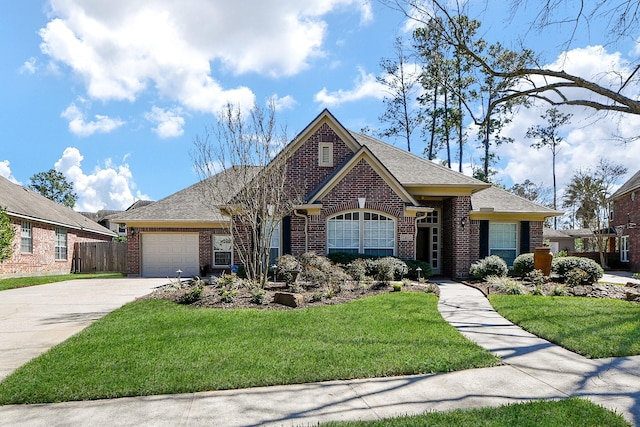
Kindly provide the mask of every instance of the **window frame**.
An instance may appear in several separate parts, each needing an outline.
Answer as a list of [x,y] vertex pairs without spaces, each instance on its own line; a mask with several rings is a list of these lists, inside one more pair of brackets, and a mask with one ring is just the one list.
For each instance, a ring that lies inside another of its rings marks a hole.
[[[21,223],[21,254],[33,254],[33,224],[29,221],[22,220]],[[27,250],[24,250],[26,246]]]
[[[318,146],[318,166],[323,167],[333,167],[333,142],[320,142]],[[325,153],[325,149],[328,155],[326,161],[324,155]]]
[[630,262],[629,260],[630,248],[630,242],[629,235],[623,235],[625,236],[621,236],[620,245],[620,262]]
[[[233,240],[231,235],[225,235],[222,234],[218,235],[213,235],[211,245],[212,243],[212,264],[214,268],[227,267],[231,267],[233,264]],[[223,239],[228,238],[230,246],[229,249],[216,249],[216,239]],[[216,254],[228,254],[229,263],[221,264],[216,263]]]
[[68,261],[68,235],[67,230],[56,226],[55,231],[55,261]]
[[[326,253],[348,253],[384,256],[396,256],[397,250],[397,219],[389,214],[369,209],[358,209],[340,212],[326,218]],[[388,223],[392,226],[388,229],[381,232],[387,233],[391,231],[392,236],[384,236],[380,237],[380,228],[373,228],[366,226],[375,223]],[[388,239],[393,243],[389,246],[367,244],[376,238],[380,242]],[[345,230],[351,232],[351,237],[332,236],[332,233]],[[337,225],[342,221],[350,221],[350,227],[340,227]],[[336,245],[340,239],[344,242],[352,241],[350,245]],[[340,217],[345,217],[351,215],[352,219],[337,219]],[[379,235],[376,237],[370,237],[374,231]],[[357,228],[352,226],[357,221]],[[357,219],[352,218],[357,215]],[[383,220],[379,217],[386,218]],[[357,248],[355,243],[357,240]],[[377,219],[373,218],[376,215]]]
[[[497,255],[501,257],[507,264],[510,268],[513,264],[513,261],[518,255],[519,230],[518,223],[506,222],[489,222],[488,244],[489,248],[488,255]],[[513,232],[514,238],[513,243],[513,247],[507,246],[494,246],[495,244],[493,237],[497,226],[509,226],[513,227]],[[498,253],[494,253],[494,251],[498,252],[513,251],[514,257],[510,260],[504,259],[504,256],[499,255]]]

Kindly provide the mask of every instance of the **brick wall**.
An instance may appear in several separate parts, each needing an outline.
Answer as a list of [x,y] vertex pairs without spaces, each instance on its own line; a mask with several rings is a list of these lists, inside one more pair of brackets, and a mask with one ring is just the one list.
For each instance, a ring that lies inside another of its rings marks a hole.
[[[623,226],[621,236],[628,236],[629,244],[629,267],[631,271],[636,272],[640,271],[640,191],[636,191],[635,200],[632,200],[631,193],[625,195],[621,198],[614,201],[614,213],[612,226]],[[637,225],[633,228],[627,228],[627,223],[633,223]]]
[[48,224],[32,222],[32,239],[33,247],[31,253],[21,253],[21,221],[12,219],[13,224],[16,231],[13,246],[13,252],[11,257],[0,264],[0,277],[14,277],[40,275],[69,274],[72,270],[73,250],[76,242],[111,241],[112,236],[102,236],[77,230],[67,229],[67,260],[55,260],[55,231],[56,227]]

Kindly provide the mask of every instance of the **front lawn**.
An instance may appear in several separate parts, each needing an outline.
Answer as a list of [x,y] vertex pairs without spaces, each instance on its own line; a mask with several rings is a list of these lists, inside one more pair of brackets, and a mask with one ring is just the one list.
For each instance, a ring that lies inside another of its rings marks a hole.
[[0,279],[0,291],[16,288],[32,286],[45,284],[64,281],[80,279],[107,278],[120,278],[125,276],[120,273],[99,273],[97,274],[70,274],[46,276],[38,276],[14,278]]
[[640,304],[618,300],[593,298],[567,297],[552,297],[525,295],[490,295],[489,300],[499,314],[533,334],[590,358],[618,357],[636,355],[640,355]]
[[439,315],[436,295],[416,292],[396,292],[357,300],[348,303],[297,310],[217,309],[193,308],[162,300],[150,300],[131,303],[113,312],[80,333],[17,370],[0,384],[0,403],[35,403],[189,392],[346,379],[451,371],[497,365],[500,359],[464,338]]
[[469,426],[480,427],[583,427],[587,426],[628,427],[632,426],[623,417],[588,401],[576,398],[571,398],[566,400],[556,401],[540,401],[504,406],[496,408],[485,408],[466,410],[458,410],[440,413],[435,412],[417,416],[410,416],[372,421],[335,422],[322,424],[322,427],[414,427],[422,426],[437,427],[465,427]]

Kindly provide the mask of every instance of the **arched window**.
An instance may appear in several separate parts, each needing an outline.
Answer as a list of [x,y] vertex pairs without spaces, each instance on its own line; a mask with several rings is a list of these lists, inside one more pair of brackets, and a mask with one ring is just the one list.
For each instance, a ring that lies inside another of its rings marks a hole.
[[393,256],[395,252],[395,233],[396,229],[395,220],[391,217],[376,212],[364,211],[353,211],[336,215],[327,219],[327,243],[328,253],[344,252],[349,253],[360,253],[379,256]]

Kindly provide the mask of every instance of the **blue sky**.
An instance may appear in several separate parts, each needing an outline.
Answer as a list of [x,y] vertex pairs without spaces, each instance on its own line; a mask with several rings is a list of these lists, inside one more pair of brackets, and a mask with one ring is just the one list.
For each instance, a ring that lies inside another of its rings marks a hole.
[[[405,16],[375,1],[359,0],[269,0],[236,2],[201,0],[178,2],[163,0],[92,2],[74,0],[0,2],[0,80],[2,139],[0,154],[0,175],[26,186],[31,175],[54,168],[64,173],[80,195],[76,210],[124,209],[139,198],[158,200],[198,181],[189,153],[195,136],[213,122],[217,110],[227,101],[245,104],[274,97],[279,104],[278,119],[292,138],[326,106],[350,130],[379,129],[383,92],[375,81],[381,57],[391,57],[394,37],[408,35]],[[637,142],[623,146],[611,140],[616,134],[637,135],[640,130],[638,118],[594,117],[593,113],[574,109],[573,124],[563,130],[567,142],[560,154],[559,181],[566,184],[575,168],[594,166],[600,155],[625,164],[631,174],[637,170],[640,147]],[[564,57],[561,33],[528,34],[527,43],[543,55],[544,62],[586,76],[598,76],[615,65],[624,70],[637,57],[636,34],[616,45],[603,47],[597,25],[589,34],[581,33]],[[517,141],[499,149],[498,179],[507,186],[527,179],[550,186],[550,155],[543,150],[537,152],[528,148],[532,141],[524,138],[527,127],[539,122],[543,107],[520,111],[505,132]],[[495,11],[484,10],[482,32],[487,39],[514,46],[527,22],[523,15],[506,24]],[[471,138],[464,160],[466,168],[481,161]],[[413,151],[419,153],[425,145],[416,140]]]

